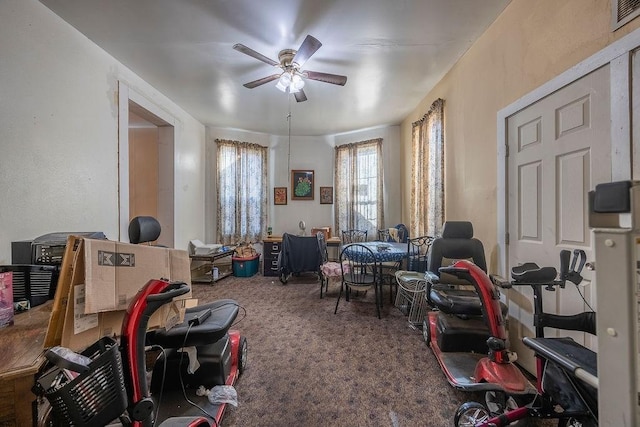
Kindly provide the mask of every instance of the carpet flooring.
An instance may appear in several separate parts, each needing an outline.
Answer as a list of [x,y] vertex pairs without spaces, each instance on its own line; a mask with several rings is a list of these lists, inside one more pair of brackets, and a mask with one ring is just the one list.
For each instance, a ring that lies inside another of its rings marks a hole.
[[346,302],[343,297],[334,315],[339,284],[331,284],[327,296],[320,300],[318,278],[312,274],[303,274],[283,284],[276,278],[257,275],[250,278],[230,277],[211,285],[193,285],[193,296],[203,303],[222,298],[233,298],[243,307],[234,326],[248,339],[248,366],[236,385],[239,403],[237,408],[229,405],[222,427],[259,426],[380,426],[403,427],[424,426],[439,427],[452,426],[454,413],[459,404],[471,399],[479,399],[483,396],[456,390],[448,384],[433,354],[422,339],[421,331],[411,328],[406,317],[390,302],[387,287],[383,300],[382,319],[377,319],[372,291]]

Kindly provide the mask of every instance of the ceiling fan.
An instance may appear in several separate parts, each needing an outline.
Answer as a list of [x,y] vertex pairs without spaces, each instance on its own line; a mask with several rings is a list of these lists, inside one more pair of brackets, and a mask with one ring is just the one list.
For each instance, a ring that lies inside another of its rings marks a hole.
[[346,76],[300,69],[304,64],[323,44],[312,36],[308,34],[298,50],[288,49],[281,50],[278,55],[279,62],[267,57],[244,45],[239,43],[234,45],[233,49],[243,53],[282,70],[275,74],[256,80],[246,83],[242,85],[250,89],[278,79],[276,87],[284,92],[293,93],[297,102],[302,102],[308,100],[303,90],[305,84],[304,79],[314,80],[332,84],[344,86],[347,80]]

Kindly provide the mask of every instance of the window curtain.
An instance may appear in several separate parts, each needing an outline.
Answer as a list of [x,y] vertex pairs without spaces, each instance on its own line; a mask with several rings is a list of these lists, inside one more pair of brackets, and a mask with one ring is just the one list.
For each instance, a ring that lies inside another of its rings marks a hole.
[[440,236],[444,218],[444,100],[438,99],[431,106],[428,112],[419,120],[412,124],[412,156],[411,179],[412,185],[410,207],[410,231],[412,236],[421,236],[425,235]]
[[217,139],[217,230],[218,242],[224,244],[235,244],[241,242],[255,242],[262,238],[267,222],[267,148],[253,143]]
[[335,148],[335,184],[336,188],[335,225],[336,235],[340,236],[342,230],[356,229],[368,231],[368,237],[377,236],[377,230],[384,227],[383,194],[383,175],[382,138],[341,145]]

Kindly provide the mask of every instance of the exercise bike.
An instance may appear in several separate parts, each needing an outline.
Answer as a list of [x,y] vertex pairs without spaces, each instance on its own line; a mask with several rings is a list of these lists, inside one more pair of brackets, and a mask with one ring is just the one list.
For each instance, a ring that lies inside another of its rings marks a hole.
[[156,362],[153,369],[152,382],[158,377],[162,380],[167,371],[177,371],[183,386],[181,371],[187,358],[180,349],[195,348],[197,353],[204,353],[201,367],[196,371],[201,382],[208,382],[207,387],[218,385],[233,386],[247,364],[247,341],[239,332],[229,330],[238,313],[238,304],[231,300],[223,300],[186,310],[184,322],[168,330],[147,331],[148,320],[154,312],[177,296],[187,293],[190,287],[185,283],[154,279],[149,281],[135,296],[128,308],[123,321],[120,345],[111,337],[104,337],[79,354],[60,348],[49,349],[45,355],[49,362],[47,369],[37,382],[34,392],[47,398],[53,410],[47,425],[101,426],[116,425],[140,427],[163,426],[209,427],[220,425],[227,403],[211,403],[206,396],[188,398],[184,388],[172,384],[152,396],[149,391],[146,360],[146,343],[157,349],[162,344],[172,349],[161,352],[160,363]]
[[514,363],[517,355],[509,350],[503,315],[499,298],[500,294],[486,273],[475,264],[467,260],[460,260],[450,266],[439,268],[440,273],[450,274],[473,285],[482,304],[482,318],[462,319],[458,316],[440,311],[430,311],[423,327],[424,338],[436,357],[449,383],[454,387],[461,390],[485,392],[485,399],[495,405],[494,412],[499,413],[518,406],[516,397],[526,397],[535,394],[535,388]]
[[585,251],[575,250],[572,258],[570,251],[564,250],[560,252],[561,264],[559,279],[555,267],[540,267],[534,262],[511,268],[511,283],[496,276],[494,280],[503,282],[501,286],[532,286],[534,295],[534,323],[536,334],[535,338],[524,337],[523,343],[535,352],[537,377],[537,393],[534,399],[528,404],[514,408],[496,417],[485,406],[477,402],[466,402],[457,409],[454,418],[455,427],[500,427],[531,418],[558,419],[559,427],[594,427],[598,425],[597,381],[597,354],[569,338],[545,338],[544,327],[585,332],[596,335],[596,315],[592,310],[573,315],[558,315],[543,312],[542,290],[554,291],[558,288],[564,288],[567,280],[577,285],[583,280],[580,274],[586,260]]

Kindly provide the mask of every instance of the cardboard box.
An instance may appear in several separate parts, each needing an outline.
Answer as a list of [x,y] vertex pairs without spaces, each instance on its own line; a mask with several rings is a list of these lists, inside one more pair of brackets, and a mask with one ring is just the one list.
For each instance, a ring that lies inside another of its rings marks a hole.
[[325,239],[325,241],[329,240],[332,237],[331,232],[331,227],[325,226],[327,227],[322,227],[312,228],[311,232],[311,236],[316,236],[318,232],[323,232]]
[[0,274],[0,328],[13,325],[14,323],[13,289],[12,284],[13,272],[5,272]]
[[[125,310],[138,291],[151,279],[165,279],[171,281],[182,281],[190,284],[190,263],[187,251],[167,248],[133,244],[104,240],[84,239],[83,243],[84,247],[86,298],[84,310],[86,314],[108,311]],[[178,298],[183,299],[190,298],[190,293]]]
[[[182,281],[190,285],[189,257],[185,251],[102,240],[95,240],[70,237],[68,241],[45,343],[46,347],[61,345],[76,351],[81,351],[92,344],[103,336],[119,336],[126,309],[136,294],[149,280],[162,278],[173,281]],[[185,303],[190,296],[190,292],[157,309],[149,321],[148,329],[161,328],[170,328],[184,319]]]

